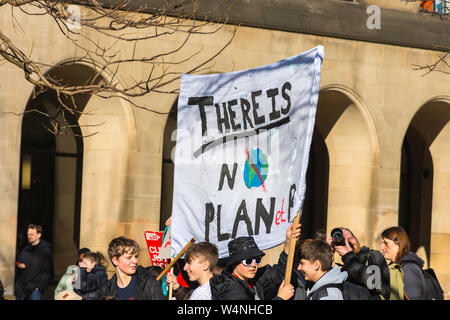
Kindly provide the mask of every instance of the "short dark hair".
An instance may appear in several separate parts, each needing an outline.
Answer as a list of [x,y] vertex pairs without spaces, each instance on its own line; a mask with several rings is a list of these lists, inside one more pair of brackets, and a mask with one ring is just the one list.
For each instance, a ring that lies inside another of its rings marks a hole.
[[210,263],[209,270],[213,272],[218,263],[218,251],[217,246],[211,243],[207,242],[199,242],[193,244],[187,249],[184,257],[185,261],[189,263],[194,258],[202,257]]
[[28,232],[28,229],[35,229],[37,233],[38,233],[42,234],[43,230],[42,226],[40,225],[32,224],[28,224],[27,227],[26,231],[27,230]]
[[89,252],[91,252],[91,250],[89,248],[85,247],[81,248],[78,250],[78,256],[83,255]]
[[299,261],[303,259],[313,262],[318,260],[321,264],[321,271],[328,271],[332,268],[333,262],[333,257],[334,255],[332,249],[329,244],[322,240],[318,239],[314,239],[312,240],[304,241],[300,247],[299,257]]
[[80,248],[78,251],[77,264],[81,262],[83,258],[87,253],[91,252],[91,250],[89,248],[85,247],[84,248]]

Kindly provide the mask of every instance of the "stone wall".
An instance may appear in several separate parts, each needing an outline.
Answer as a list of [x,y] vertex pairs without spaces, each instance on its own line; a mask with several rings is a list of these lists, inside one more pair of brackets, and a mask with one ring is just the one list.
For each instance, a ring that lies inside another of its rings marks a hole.
[[[439,98],[449,106],[450,98],[448,90],[449,76],[439,73],[432,73],[424,77],[412,68],[413,64],[425,65],[435,60],[440,52],[426,50],[246,27],[239,27],[235,38],[229,47],[204,72],[228,72],[260,66],[300,53],[320,44],[325,47],[325,57],[322,70],[321,93],[333,92],[344,97],[348,102],[342,115],[331,121],[326,143],[330,157],[330,174],[327,231],[338,225],[351,227],[364,244],[379,248],[379,234],[386,227],[397,225],[401,150],[404,135],[414,115],[427,102]],[[149,260],[144,237],[144,230],[159,230],[163,142],[163,136],[167,116],[135,108],[131,104],[119,99],[105,100],[93,97],[87,104],[94,114],[81,116],[80,124],[103,124],[99,127],[83,127],[83,134],[98,133],[84,140],[84,150],[80,237],[80,246],[102,251],[106,257],[108,243],[113,237],[122,235],[136,239],[141,246],[140,263],[148,266]],[[0,181],[0,243],[0,276],[8,293],[12,293],[13,288],[18,195],[19,185],[21,117],[7,112],[23,112],[33,88],[24,78],[23,71],[7,64],[1,64],[0,69],[0,167],[3,177]],[[435,171],[430,265],[435,269],[447,294],[450,289],[449,247],[450,225],[448,192],[450,188],[449,124],[447,124],[431,146]],[[16,16],[24,32],[19,35],[13,29],[10,12],[3,6],[0,10],[0,29],[26,53],[33,49],[33,58],[53,64],[57,64],[75,55],[75,49],[61,34],[52,20],[37,16],[28,16],[16,11]],[[215,34],[192,37],[185,50],[171,58],[175,61],[189,53],[200,51],[192,60],[170,69],[174,71],[187,70],[220,49],[231,36],[233,27],[227,26]],[[149,41],[136,47],[137,53],[149,55],[177,47],[185,39],[181,33],[166,41],[159,42]],[[134,101],[163,112],[169,112],[177,96],[154,93]],[[145,74],[146,69],[132,64],[120,69],[117,75],[123,85],[131,82],[132,77]],[[280,247],[268,251],[264,263],[276,263]],[[326,115],[332,113],[333,101],[325,101],[320,106]],[[87,37],[104,44],[108,41],[83,29]],[[122,55],[131,52],[132,46],[122,46]],[[103,76],[111,76],[111,70]]]

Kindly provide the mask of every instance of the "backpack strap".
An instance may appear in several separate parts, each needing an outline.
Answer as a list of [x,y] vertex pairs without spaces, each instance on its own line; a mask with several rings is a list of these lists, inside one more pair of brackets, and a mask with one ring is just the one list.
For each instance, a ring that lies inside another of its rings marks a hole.
[[[328,289],[329,288],[338,288],[342,293],[342,290],[343,284],[330,283],[325,285],[310,293],[306,298],[306,300],[318,300],[319,293],[320,293],[324,290]],[[343,293],[342,294],[343,296]]]

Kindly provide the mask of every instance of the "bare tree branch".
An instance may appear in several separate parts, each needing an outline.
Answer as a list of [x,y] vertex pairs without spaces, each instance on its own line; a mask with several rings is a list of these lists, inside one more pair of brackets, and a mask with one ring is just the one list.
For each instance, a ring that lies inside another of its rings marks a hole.
[[[78,118],[86,112],[77,106],[77,97],[94,95],[104,99],[123,99],[135,107],[157,114],[168,114],[137,103],[135,98],[142,97],[152,92],[158,93],[177,94],[178,90],[173,88],[173,83],[179,80],[182,73],[197,73],[204,72],[208,65],[229,46],[235,35],[236,29],[230,34],[230,39],[217,50],[188,70],[170,71],[171,67],[181,66],[197,58],[203,49],[188,52],[184,51],[193,36],[209,35],[217,33],[227,21],[225,17],[220,21],[213,22],[205,20],[199,21],[195,19],[198,9],[195,0],[163,0],[158,8],[148,8],[130,9],[131,0],[116,0],[107,6],[98,0],[62,1],[38,0],[0,0],[0,7],[10,6],[14,29],[24,33],[14,10],[18,8],[20,13],[41,18],[50,17],[57,27],[78,53],[68,62],[62,65],[56,66],[46,61],[38,61],[32,58],[34,42],[28,55],[13,41],[13,37],[0,30],[0,62],[10,64],[22,70],[27,81],[35,86],[33,98],[49,90],[55,92],[58,104],[56,114],[52,115],[38,109],[26,110],[22,115],[28,112],[38,112],[51,120],[47,130],[55,134],[60,134],[71,126],[61,122],[66,113]],[[75,63],[88,65],[95,73],[82,83],[70,83],[65,79],[60,79],[47,70]],[[138,45],[146,41],[165,40],[169,37],[178,37],[184,34],[184,38],[177,47],[149,56],[138,54]],[[125,82],[118,81],[120,66],[138,64],[146,71],[143,78],[132,78]],[[173,10],[186,9],[184,13],[173,14]],[[97,36],[88,35],[94,32]],[[74,16],[74,9],[78,10]]]

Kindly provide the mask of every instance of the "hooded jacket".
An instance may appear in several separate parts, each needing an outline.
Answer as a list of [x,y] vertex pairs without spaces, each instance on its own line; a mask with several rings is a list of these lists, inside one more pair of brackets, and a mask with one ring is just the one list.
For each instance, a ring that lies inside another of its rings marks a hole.
[[396,263],[402,267],[403,273],[404,291],[409,298],[413,300],[418,300],[422,298],[424,291],[425,284],[422,269],[425,262],[413,252],[410,252],[407,254]]
[[[311,300],[315,292],[318,291],[322,287],[331,284],[341,284],[347,279],[348,275],[346,271],[341,271],[339,267],[336,265],[323,275],[319,280],[315,282],[313,286],[306,291],[307,296],[306,300]],[[325,290],[321,290],[316,298],[319,300],[343,300],[343,294],[339,288],[332,287]]]
[[[157,275],[154,271],[149,268],[145,268],[141,266],[138,266],[135,273],[136,279],[136,288],[134,298],[136,300],[167,300],[167,297],[163,294],[162,287],[161,283],[156,279]],[[105,283],[102,288],[102,297],[115,297],[116,292],[117,280],[117,273],[112,278]]]
[[287,254],[283,251],[280,255],[278,264],[271,266],[267,265],[258,269],[254,278],[248,283],[245,281],[238,278],[228,271],[223,271],[221,275],[215,275],[210,280],[211,292],[213,300],[267,300],[271,299],[270,293],[276,292],[284,279],[287,259]]
[[95,265],[93,269],[89,272],[86,271],[86,268],[80,268],[80,275],[79,288],[74,288],[75,293],[81,296],[83,300],[93,300],[98,299],[102,297],[102,288],[108,281],[108,279],[105,267],[100,265]]
[[389,299],[390,293],[390,277],[388,265],[382,253],[376,250],[372,250],[364,245],[360,250],[358,254],[354,254],[353,250],[342,256],[342,262],[344,263],[342,270],[348,272],[348,280],[354,283],[367,287],[367,283],[371,283],[369,278],[374,274],[368,270],[368,266],[378,266],[380,271],[381,283],[381,289],[373,289],[369,290],[372,296],[376,297],[382,295],[385,299]]
[[17,273],[15,287],[15,296],[19,298],[27,297],[37,288],[42,292],[46,289],[53,279],[54,275],[53,257],[50,245],[46,241],[41,239],[39,243],[33,246],[29,243],[23,248],[18,257],[17,261],[25,264],[26,268],[22,269],[17,268]]

